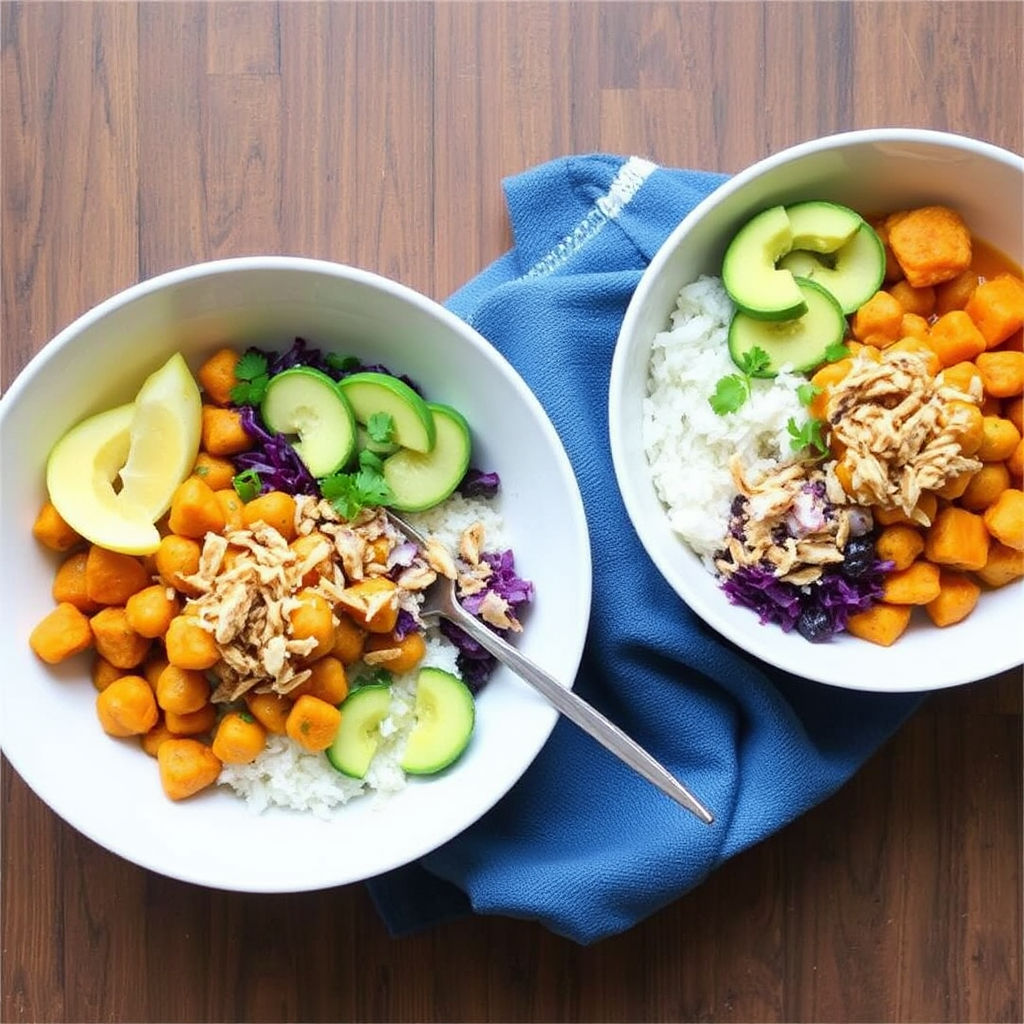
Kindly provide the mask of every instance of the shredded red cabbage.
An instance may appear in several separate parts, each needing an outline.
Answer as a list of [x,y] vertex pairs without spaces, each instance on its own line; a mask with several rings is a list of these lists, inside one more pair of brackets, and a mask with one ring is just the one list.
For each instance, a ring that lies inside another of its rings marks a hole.
[[299,494],[317,495],[319,491],[316,482],[294,448],[283,435],[271,433],[261,423],[254,408],[250,406],[240,406],[242,427],[256,441],[252,450],[234,455],[234,462],[239,470],[253,469],[259,474],[262,494],[272,490],[280,490],[294,495]]
[[500,486],[500,479],[497,473],[492,471],[486,472],[470,467],[458,487],[459,492],[466,498],[478,497],[483,498],[491,498],[495,496]]
[[866,609],[882,598],[884,574],[892,568],[892,563],[875,560],[870,570],[855,577],[848,576],[838,569],[828,569],[814,584],[799,586],[777,579],[772,569],[759,566],[742,566],[723,581],[722,588],[732,603],[749,608],[757,613],[762,624],[775,624],[788,633],[795,628],[810,642],[822,642],[845,630],[849,616]]
[[[477,615],[486,593],[493,592],[507,601],[514,616],[520,618],[519,610],[532,601],[534,594],[534,584],[516,575],[513,551],[506,550],[499,553],[485,553],[481,556],[491,567],[493,571],[485,589],[462,600],[462,605],[472,614]],[[479,691],[489,678],[497,663],[493,656],[458,627],[446,621],[440,623],[441,632],[458,648],[457,666],[467,686],[475,693]],[[488,623],[484,624],[499,635],[503,631]]]

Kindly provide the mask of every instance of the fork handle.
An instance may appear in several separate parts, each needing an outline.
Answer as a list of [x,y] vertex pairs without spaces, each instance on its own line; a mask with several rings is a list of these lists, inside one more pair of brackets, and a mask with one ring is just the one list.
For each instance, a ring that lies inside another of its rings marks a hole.
[[571,690],[564,687],[553,677],[463,609],[446,615],[489,652],[542,694],[558,711],[663,792],[708,825],[715,820],[710,811],[660,763],[616,725]]

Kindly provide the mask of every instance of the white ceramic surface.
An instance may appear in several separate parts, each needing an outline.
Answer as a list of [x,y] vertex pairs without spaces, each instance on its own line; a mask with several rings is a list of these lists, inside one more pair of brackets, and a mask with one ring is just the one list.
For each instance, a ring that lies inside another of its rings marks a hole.
[[610,444],[618,482],[629,516],[648,554],[677,594],[715,630],[766,662],[805,677],[841,687],[888,692],[938,689],[976,680],[1024,662],[1024,589],[1020,583],[984,595],[969,620],[941,630],[925,622],[915,625],[889,649],[843,635],[824,645],[812,645],[796,634],[760,624],[754,612],[730,604],[711,575],[672,530],[653,486],[643,450],[641,427],[650,346],[655,333],[666,329],[679,289],[703,273],[717,275],[728,239],[751,215],[771,205],[812,198],[838,201],[869,215],[932,202],[958,207],[973,232],[1020,263],[1024,256],[1024,158],[989,144],[941,132],[894,128],[843,133],[801,144],[765,159],[731,178],[685,217],[667,239],[643,275],[621,325],[611,371],[609,401]]
[[318,346],[385,364],[416,379],[431,399],[449,403],[465,413],[474,431],[474,466],[501,474],[500,502],[520,573],[537,587],[518,647],[570,686],[582,655],[590,608],[591,559],[581,496],[560,439],[535,397],[512,368],[484,339],[444,308],[408,289],[368,273],[330,263],[283,257],[256,257],[210,263],[176,271],[137,285],[87,313],[50,342],[14,382],[0,403],[2,490],[0,497],[3,613],[0,617],[0,747],[30,787],[61,817],[96,842],[135,863],[172,877],[223,889],[274,892],[317,889],[361,880],[417,858],[457,834],[490,808],[519,778],[547,739],[557,717],[547,703],[505,668],[499,668],[479,698],[476,731],[469,750],[452,770],[431,779],[416,779],[389,800],[356,799],[333,821],[276,809],[256,817],[227,790],[211,791],[176,805],[162,795],[155,763],[131,740],[112,740],[98,726],[86,655],[54,669],[43,665],[28,649],[27,634],[52,605],[50,586],[58,559],[35,543],[29,531],[44,494],[44,466],[49,449],[62,432],[86,415],[132,398],[143,378],[179,348],[193,366],[224,342],[286,349],[297,335]]

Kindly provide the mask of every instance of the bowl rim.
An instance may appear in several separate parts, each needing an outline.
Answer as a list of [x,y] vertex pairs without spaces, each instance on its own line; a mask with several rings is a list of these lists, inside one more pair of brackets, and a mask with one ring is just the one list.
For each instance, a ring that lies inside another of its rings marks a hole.
[[[435,300],[409,286],[372,271],[339,262],[289,255],[260,254],[204,261],[175,268],[125,287],[86,310],[44,344],[18,373],[0,399],[0,430],[5,430],[8,412],[23,402],[27,393],[54,358],[84,331],[119,310],[154,293],[189,282],[227,274],[272,271],[320,275],[370,287],[433,318],[442,326],[469,343],[510,382],[525,413],[537,422],[538,431],[547,439],[553,472],[563,479],[570,504],[566,511],[580,570],[571,623],[578,633],[560,680],[567,689],[573,689],[585,651],[592,605],[593,557],[587,520],[578,478],[564,445],[546,409],[510,361],[475,328]],[[519,746],[524,756],[516,761],[518,769],[485,790],[468,818],[446,822],[426,843],[414,841],[406,851],[380,863],[376,870],[344,873],[330,878],[296,876],[294,884],[262,883],[249,879],[236,882],[205,877],[188,865],[175,865],[140,848],[109,840],[85,813],[52,797],[51,786],[24,762],[16,743],[13,753],[3,744],[4,756],[33,792],[59,817],[78,832],[131,863],[181,881],[229,891],[278,893],[317,890],[366,880],[412,862],[441,847],[485,815],[517,784],[549,739],[560,716],[555,708],[523,684],[534,704],[531,713],[537,717],[533,743]],[[249,814],[244,800],[237,798],[239,813]],[[327,824],[346,822],[343,812]],[[0,732],[9,739],[9,726],[3,726]]]
[[[619,329],[611,365],[608,408],[608,437],[616,480],[630,523],[648,556],[682,602],[724,638],[748,650],[740,632],[715,608],[691,604],[663,563],[663,559],[654,542],[641,527],[645,515],[633,488],[622,483],[629,477],[630,457],[625,448],[624,421],[626,417],[622,383],[627,371],[628,354],[625,338],[636,333],[636,323],[649,294],[663,269],[693,227],[705,214],[766,173],[809,156],[859,144],[924,144],[969,153],[1007,166],[1021,175],[1024,188],[1024,156],[984,140],[944,130],[908,127],[877,127],[838,132],[799,142],[762,158],[733,175],[693,207],[668,234],[643,271],[631,297]],[[867,680],[857,684],[823,674],[810,676],[793,665],[791,660],[751,651],[751,655],[766,663],[822,684],[854,691],[891,693],[919,693],[966,684],[972,680],[959,678],[935,685],[894,684],[891,680]],[[1022,656],[1013,654],[1008,648],[1003,659],[986,667],[986,674],[1010,670],[1022,664]]]

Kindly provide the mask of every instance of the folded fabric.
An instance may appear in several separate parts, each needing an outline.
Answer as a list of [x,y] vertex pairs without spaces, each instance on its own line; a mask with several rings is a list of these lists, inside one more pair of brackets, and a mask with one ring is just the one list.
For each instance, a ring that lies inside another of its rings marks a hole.
[[644,159],[595,154],[554,160],[504,182],[515,247],[451,297],[448,304],[509,359],[541,401],[563,440],[582,490],[594,554],[593,606],[587,642],[575,689],[657,757],[716,811],[711,828],[681,809],[570,723],[561,719],[537,759],[507,796],[478,822],[431,855],[368,883],[375,903],[393,935],[407,933],[469,911],[530,919],[583,944],[626,930],[695,886],[726,859],[768,836],[838,789],[912,711],[915,698],[860,693],[819,685],[781,673],[748,656],[705,625],[665,583],[637,540],[617,489],[608,445],[607,394],[612,355],[620,323],[644,268],[681,217],[726,179],[720,174],[661,168]]

